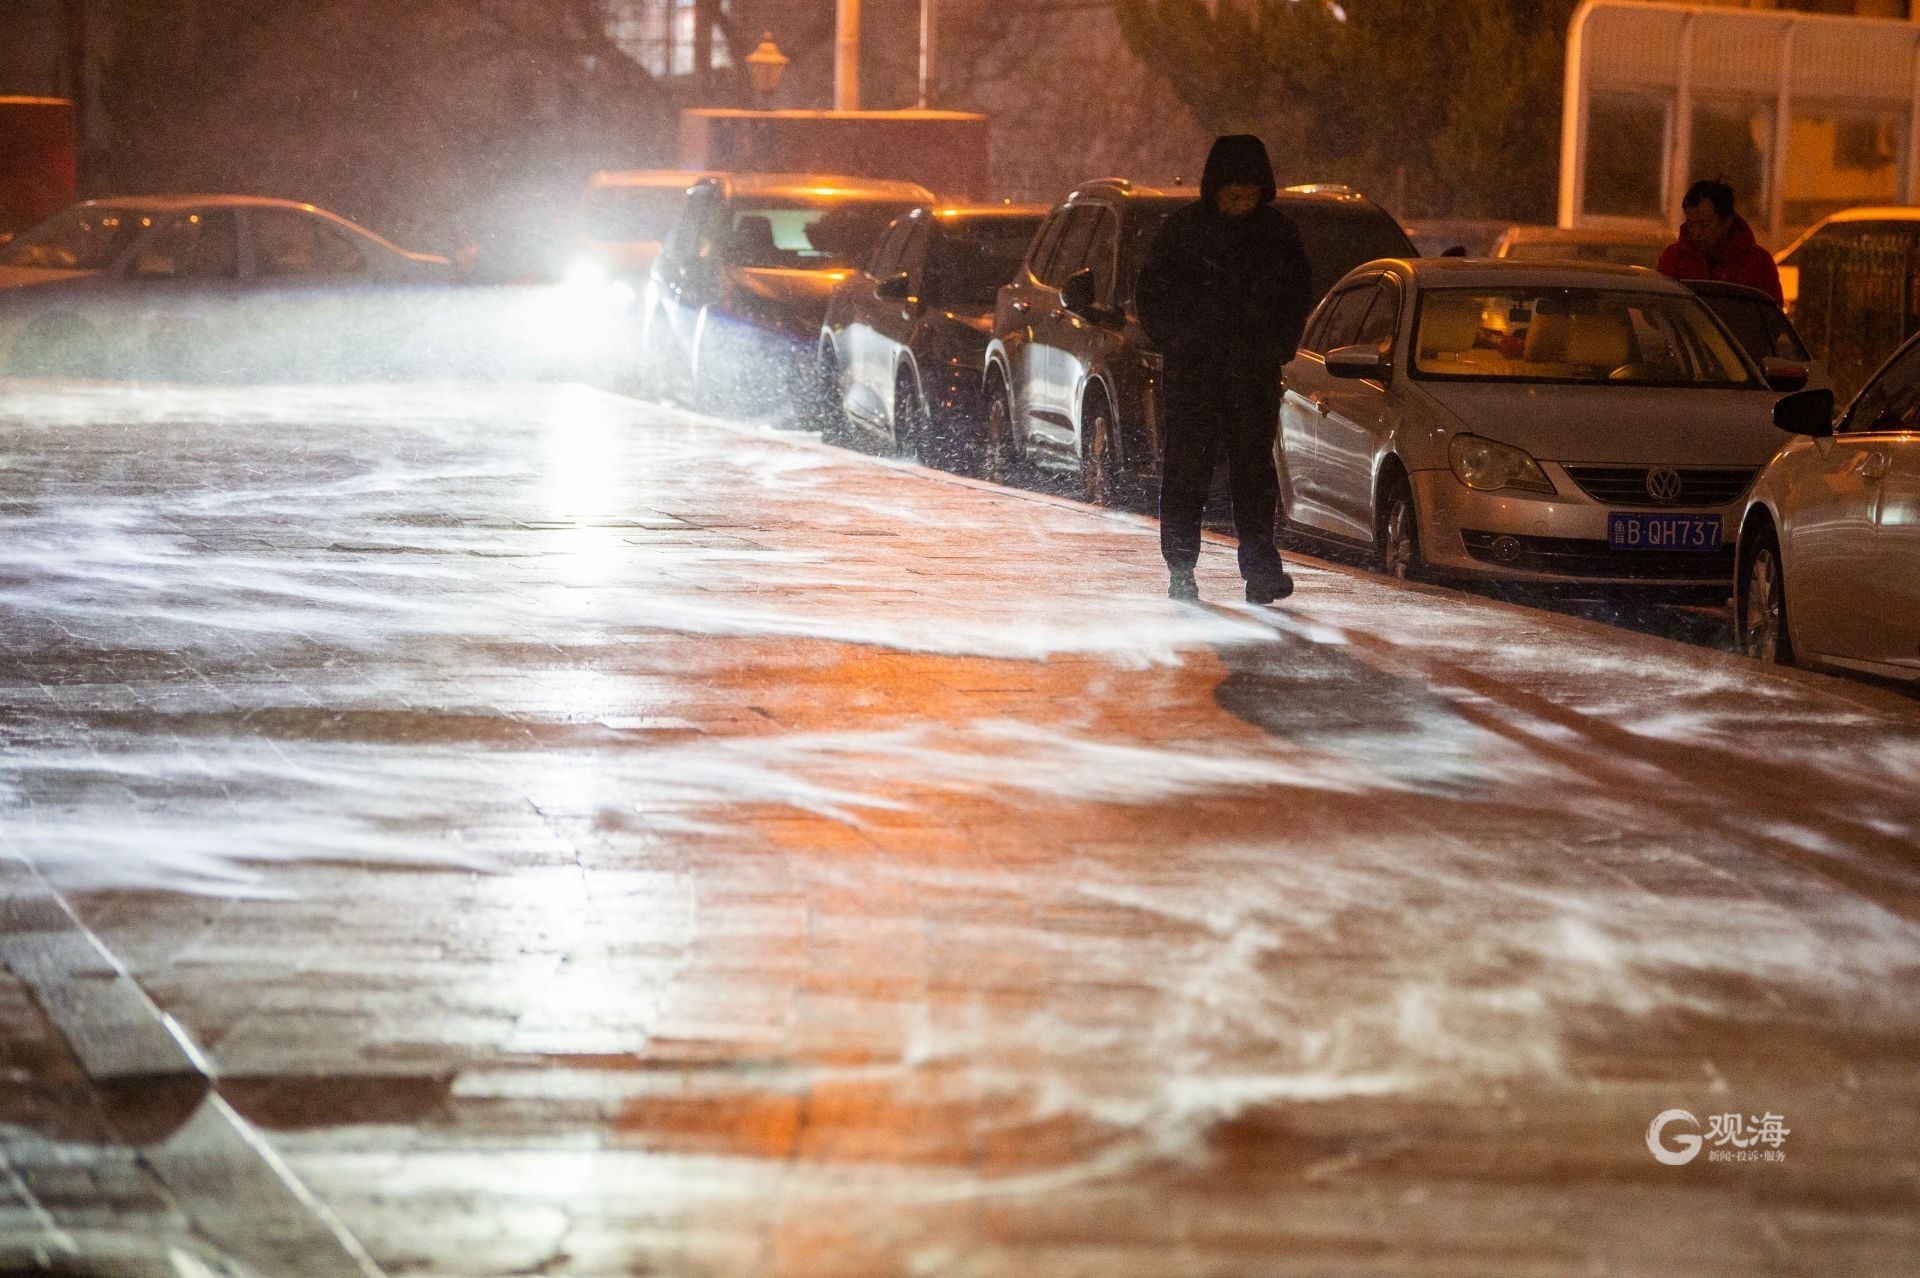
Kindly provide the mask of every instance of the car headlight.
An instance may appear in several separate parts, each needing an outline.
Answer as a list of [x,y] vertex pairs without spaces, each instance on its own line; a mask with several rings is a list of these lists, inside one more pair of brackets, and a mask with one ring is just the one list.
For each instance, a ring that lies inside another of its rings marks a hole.
[[1554,493],[1555,489],[1535,459],[1524,450],[1476,435],[1462,433],[1451,440],[1448,451],[1449,464],[1456,477],[1469,488],[1479,492],[1507,489]]

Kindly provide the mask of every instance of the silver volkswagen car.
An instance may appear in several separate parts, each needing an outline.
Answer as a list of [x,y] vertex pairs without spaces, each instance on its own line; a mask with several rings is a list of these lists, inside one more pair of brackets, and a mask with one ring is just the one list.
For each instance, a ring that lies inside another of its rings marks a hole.
[[1437,259],[1375,261],[1352,271],[1318,307],[1287,373],[1277,448],[1285,519],[1302,531],[1371,546],[1386,572],[1533,583],[1688,588],[1730,586],[1743,499],[1759,471],[1789,437],[1770,418],[1777,393],[1806,384],[1806,370],[1776,359],[1757,364],[1688,288],[1649,271],[1629,267]]

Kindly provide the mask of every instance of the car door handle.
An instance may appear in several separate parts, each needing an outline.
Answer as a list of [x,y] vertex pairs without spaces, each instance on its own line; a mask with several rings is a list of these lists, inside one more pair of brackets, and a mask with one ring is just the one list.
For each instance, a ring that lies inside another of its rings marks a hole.
[[1030,303],[1022,300],[1017,300],[1009,304],[1009,308],[1013,313],[1024,315],[1030,310]]
[[1326,415],[1329,411],[1329,405],[1327,400],[1318,394],[1308,396],[1308,399],[1319,414]]
[[1863,478],[1870,480],[1882,480],[1890,471],[1890,454],[1880,451],[1874,451],[1864,455],[1858,465],[1859,472]]

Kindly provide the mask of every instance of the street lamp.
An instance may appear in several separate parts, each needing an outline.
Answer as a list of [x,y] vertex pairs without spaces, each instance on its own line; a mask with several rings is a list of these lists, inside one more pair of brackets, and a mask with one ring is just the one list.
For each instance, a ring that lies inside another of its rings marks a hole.
[[770,32],[765,32],[761,42],[744,60],[747,66],[750,82],[757,104],[767,106],[777,91],[784,72],[790,61],[776,46]]

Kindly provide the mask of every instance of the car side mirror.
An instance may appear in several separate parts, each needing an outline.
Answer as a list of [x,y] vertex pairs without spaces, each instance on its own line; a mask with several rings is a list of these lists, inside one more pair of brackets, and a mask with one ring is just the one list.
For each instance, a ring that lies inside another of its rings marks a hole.
[[1388,364],[1385,354],[1376,347],[1369,345],[1353,345],[1334,349],[1326,356],[1326,367],[1328,374],[1336,378],[1357,380],[1361,379],[1382,380],[1387,376]]
[[1824,389],[1813,389],[1790,394],[1776,402],[1773,408],[1773,421],[1777,428],[1793,434],[1817,438],[1830,436],[1833,432],[1835,398],[1832,391]]
[[1802,363],[1778,357],[1764,357],[1761,362],[1769,388],[1779,392],[1795,392],[1805,388],[1810,378],[1810,371]]
[[1060,292],[1062,308],[1068,312],[1087,320],[1097,322],[1102,318],[1095,296],[1094,274],[1091,268],[1082,268],[1071,275],[1063,282]]
[[874,294],[880,301],[905,302],[911,298],[911,278],[907,272],[899,272],[880,279],[874,287]]

